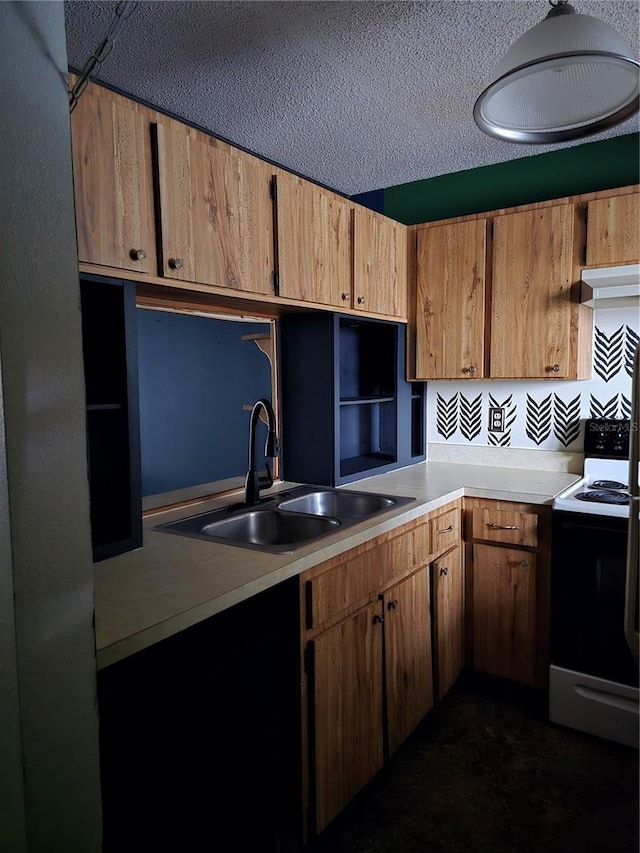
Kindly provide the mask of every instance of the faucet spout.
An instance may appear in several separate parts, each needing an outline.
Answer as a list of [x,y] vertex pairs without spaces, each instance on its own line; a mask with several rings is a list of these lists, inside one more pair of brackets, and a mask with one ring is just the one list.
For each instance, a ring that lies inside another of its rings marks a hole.
[[245,498],[244,502],[246,506],[252,506],[259,503],[260,488],[270,488],[273,484],[272,473],[268,461],[266,465],[267,476],[259,476],[256,465],[256,438],[257,426],[261,411],[264,411],[267,420],[268,432],[265,447],[265,456],[275,458],[278,453],[278,441],[276,433],[276,424],[274,411],[269,400],[261,398],[253,406],[250,420],[248,469],[245,480]]

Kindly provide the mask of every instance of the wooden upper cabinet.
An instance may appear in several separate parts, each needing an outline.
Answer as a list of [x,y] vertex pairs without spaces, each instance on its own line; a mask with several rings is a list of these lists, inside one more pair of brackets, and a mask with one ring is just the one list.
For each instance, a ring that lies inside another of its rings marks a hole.
[[595,200],[588,203],[586,267],[636,263],[640,262],[640,195],[634,193],[630,194]]
[[417,232],[416,287],[416,379],[472,379],[485,377],[484,341],[487,222],[484,218],[469,221],[425,227]]
[[347,200],[312,183],[282,171],[277,172],[277,219],[279,278],[279,296],[334,307],[350,307],[352,286],[350,205]]
[[352,307],[368,314],[376,314],[402,319],[406,318],[407,298],[407,227],[364,207],[353,207],[353,284]]
[[270,187],[271,171],[261,160],[244,155],[229,153],[210,139],[178,122],[168,121],[156,124],[159,200],[161,224],[162,274],[167,278],[210,285],[238,291],[269,294],[273,292],[274,251]]
[[90,86],[83,94],[71,116],[73,164],[79,262],[152,274],[156,272],[155,235],[153,212],[153,187],[149,122],[123,99],[103,94],[101,90]]
[[492,294],[490,340],[490,374],[492,378],[575,378],[571,337],[572,315],[571,294],[574,252],[573,240],[574,206],[566,204],[496,216],[493,222]]

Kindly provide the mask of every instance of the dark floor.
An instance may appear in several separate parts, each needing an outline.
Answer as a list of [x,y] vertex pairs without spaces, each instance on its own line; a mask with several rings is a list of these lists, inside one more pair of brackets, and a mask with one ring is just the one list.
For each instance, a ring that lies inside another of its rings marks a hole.
[[491,853],[638,853],[638,751],[551,724],[546,718],[546,695],[491,680],[465,679],[439,703],[384,769],[307,850],[312,853]]

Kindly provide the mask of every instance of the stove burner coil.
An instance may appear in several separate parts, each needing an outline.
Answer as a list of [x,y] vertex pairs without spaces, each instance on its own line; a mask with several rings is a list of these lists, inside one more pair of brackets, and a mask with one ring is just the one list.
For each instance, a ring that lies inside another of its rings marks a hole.
[[626,490],[627,488],[626,484],[613,480],[597,480],[588,486],[590,489],[607,490]]
[[575,495],[576,499],[588,502],[609,504],[622,505],[628,504],[630,500],[630,496],[622,492],[611,490],[595,490],[581,493]]

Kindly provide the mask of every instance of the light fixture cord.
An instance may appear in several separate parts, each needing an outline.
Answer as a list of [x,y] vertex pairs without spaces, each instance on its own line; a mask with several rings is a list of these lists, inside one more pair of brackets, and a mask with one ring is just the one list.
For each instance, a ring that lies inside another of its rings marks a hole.
[[100,71],[102,64],[111,51],[121,32],[125,22],[135,10],[139,3],[134,0],[121,0],[115,10],[114,17],[104,38],[99,44],[92,55],[87,61],[77,81],[69,93],[70,113],[74,110],[80,97],[90,82],[96,79]]

